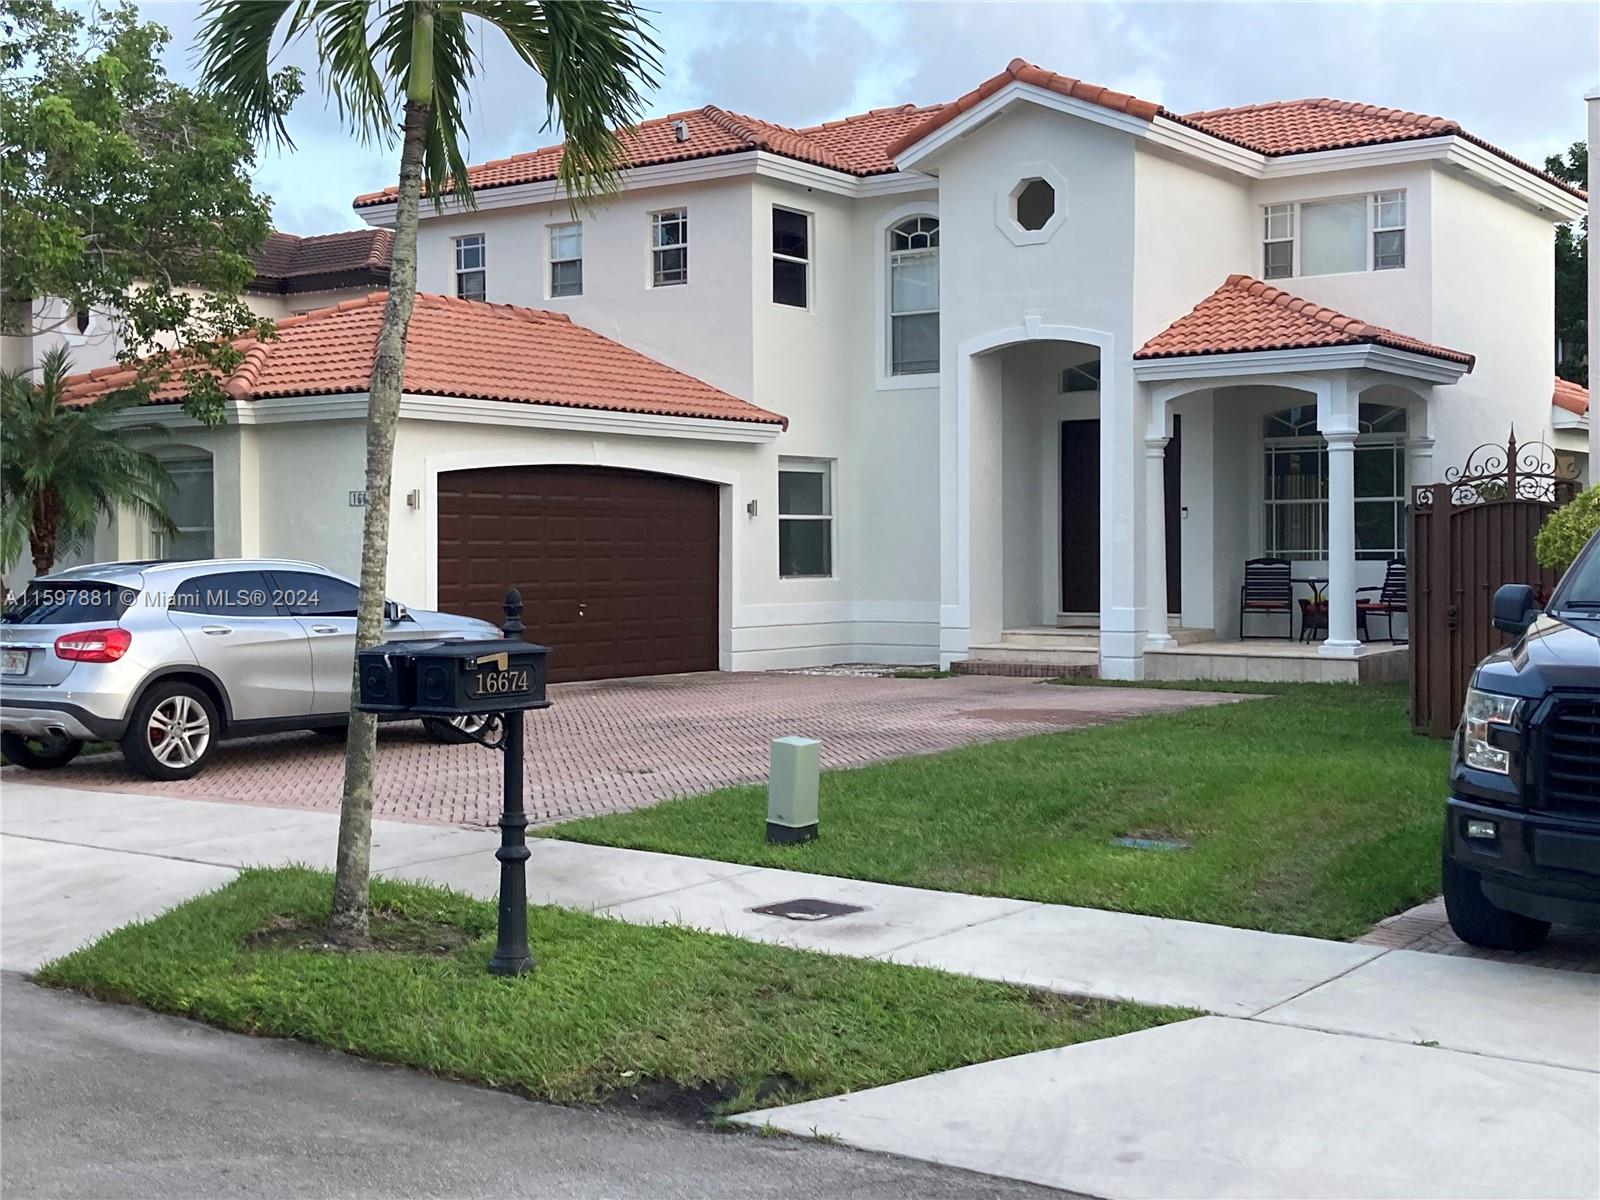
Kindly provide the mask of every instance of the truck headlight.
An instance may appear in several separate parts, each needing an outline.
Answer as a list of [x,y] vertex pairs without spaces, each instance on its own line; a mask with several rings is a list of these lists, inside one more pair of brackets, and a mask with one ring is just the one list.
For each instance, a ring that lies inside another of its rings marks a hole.
[[1463,716],[1463,757],[1468,767],[1504,775],[1509,774],[1510,756],[1508,750],[1490,744],[1491,729],[1497,726],[1508,728],[1516,726],[1521,702],[1519,698],[1468,687]]

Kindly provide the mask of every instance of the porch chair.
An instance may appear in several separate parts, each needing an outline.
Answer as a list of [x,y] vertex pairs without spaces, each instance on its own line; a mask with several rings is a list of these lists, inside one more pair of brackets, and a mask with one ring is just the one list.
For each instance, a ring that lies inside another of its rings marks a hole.
[[[1396,614],[1404,616],[1408,614],[1408,583],[1406,562],[1402,557],[1388,561],[1384,582],[1381,587],[1357,588],[1357,614],[1360,637],[1364,641],[1369,640],[1367,621],[1370,616],[1381,615],[1387,619],[1390,644],[1399,644],[1393,632]],[[1361,593],[1377,593],[1377,599],[1360,600]]]
[[1246,615],[1261,616],[1285,615],[1288,627],[1285,639],[1293,641],[1294,610],[1292,592],[1291,565],[1287,559],[1266,557],[1248,560],[1245,565],[1240,601],[1239,640],[1253,636],[1258,640],[1271,635],[1248,635],[1244,632]]

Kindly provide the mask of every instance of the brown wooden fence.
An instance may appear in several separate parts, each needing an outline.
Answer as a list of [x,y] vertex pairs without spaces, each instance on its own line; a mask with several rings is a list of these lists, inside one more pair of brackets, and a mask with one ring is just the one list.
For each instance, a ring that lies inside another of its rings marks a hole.
[[1576,475],[1558,470],[1552,450],[1542,442],[1519,447],[1513,433],[1505,446],[1481,445],[1462,466],[1448,469],[1443,483],[1413,487],[1409,557],[1409,622],[1412,662],[1411,712],[1414,732],[1439,737],[1451,737],[1458,722],[1471,672],[1480,660],[1511,640],[1491,625],[1493,594],[1504,583],[1528,583],[1543,601],[1558,580],[1555,572],[1539,566],[1534,557],[1534,538],[1547,515],[1577,492]]

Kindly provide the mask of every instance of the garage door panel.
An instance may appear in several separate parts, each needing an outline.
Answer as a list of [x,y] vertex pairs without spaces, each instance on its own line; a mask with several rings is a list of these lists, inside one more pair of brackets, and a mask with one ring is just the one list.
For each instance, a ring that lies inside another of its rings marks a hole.
[[504,589],[514,585],[522,590],[529,638],[551,645],[550,679],[560,681],[717,669],[719,517],[716,485],[647,473],[587,467],[525,467],[449,473],[440,477],[438,512],[439,607],[500,622]]

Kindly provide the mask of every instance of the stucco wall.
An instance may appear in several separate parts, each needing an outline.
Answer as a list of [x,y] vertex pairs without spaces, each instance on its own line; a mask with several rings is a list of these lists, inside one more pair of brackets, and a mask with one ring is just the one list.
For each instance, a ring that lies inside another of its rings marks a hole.
[[[561,202],[424,218],[419,231],[418,287],[423,291],[455,295],[453,238],[480,233],[486,238],[486,292],[488,301],[564,312],[577,322],[736,395],[752,399],[751,206],[748,180],[725,180],[632,191],[604,201],[576,216],[583,224],[583,295],[551,298],[548,283],[548,226],[573,221],[572,209]],[[678,207],[689,209],[689,283],[651,288],[650,213]]]

